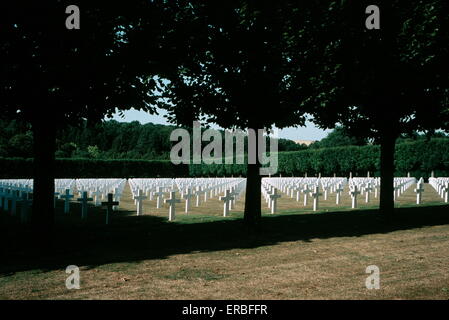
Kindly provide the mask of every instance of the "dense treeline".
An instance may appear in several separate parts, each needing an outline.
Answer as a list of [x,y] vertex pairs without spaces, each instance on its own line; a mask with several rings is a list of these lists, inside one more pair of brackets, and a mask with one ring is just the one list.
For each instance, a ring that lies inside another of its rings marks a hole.
[[[131,122],[118,122],[114,120],[110,120],[91,127],[85,126],[81,128],[77,127],[69,127],[58,134],[56,157],[78,159],[82,158],[93,159],[127,159],[150,160],[168,160],[170,151],[173,144],[169,138],[171,133],[176,127],[168,125],[152,124],[154,123],[141,124],[137,121]],[[33,136],[28,125],[15,121],[5,121],[0,119],[0,157],[15,157],[32,158]],[[278,139],[278,152],[285,152],[349,146],[365,146],[372,142],[353,135],[342,127],[337,127],[324,138],[313,143],[309,146],[297,144],[291,140],[285,139]],[[409,143],[416,141],[426,141],[427,137],[416,134],[412,136],[406,136],[398,138],[396,144]],[[435,137],[443,138],[447,136],[443,133],[436,133]],[[203,141],[203,145],[208,143]],[[244,144],[247,145],[247,139]]]
[[[127,123],[111,120],[92,126],[70,127],[58,133],[56,145],[57,150],[55,154],[57,158],[78,158],[101,159],[132,159],[155,160],[168,160],[170,151],[173,144],[170,140],[170,134],[177,127],[150,123],[141,124],[137,121]],[[0,121],[0,157],[32,157],[33,135],[27,126],[16,121]],[[289,139],[278,139],[278,151],[296,151],[306,149],[305,145],[299,145]]]
[[[246,165],[215,164],[207,165],[203,164],[175,165],[166,160],[154,160],[150,161],[138,160],[67,159],[57,159],[56,176],[60,178],[117,177],[145,177],[222,176],[246,176]],[[278,175],[287,176],[317,176],[320,172],[322,176],[349,176],[350,171],[355,176],[365,176],[369,170],[371,176],[379,176],[380,164],[380,150],[378,145],[368,145],[364,146],[346,146],[330,148],[311,149],[294,152],[279,152],[278,157]],[[396,176],[406,176],[408,172],[414,177],[429,177],[432,171],[438,176],[449,176],[449,139],[441,138],[434,138],[427,141],[423,140],[411,142],[404,142],[397,145],[395,155]],[[14,158],[0,158],[0,178],[26,178],[31,176],[32,168],[32,159]]]

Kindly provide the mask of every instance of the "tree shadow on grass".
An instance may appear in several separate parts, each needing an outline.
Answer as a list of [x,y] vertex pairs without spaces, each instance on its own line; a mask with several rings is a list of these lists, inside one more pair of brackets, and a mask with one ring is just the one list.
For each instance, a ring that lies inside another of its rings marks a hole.
[[110,225],[104,225],[104,213],[92,214],[87,221],[81,221],[78,214],[62,216],[58,215],[57,224],[49,242],[43,245],[34,239],[27,227],[12,223],[5,223],[4,214],[0,237],[2,249],[1,253],[0,275],[6,276],[15,272],[39,269],[45,271],[62,269],[71,264],[93,268],[107,263],[136,262],[149,259],[164,259],[171,255],[198,252],[216,251],[240,248],[252,248],[277,244],[288,241],[301,241],[308,242],[316,238],[323,239],[337,237],[358,237],[370,234],[383,234],[395,231],[431,226],[449,224],[449,205],[403,208],[397,208],[394,214],[388,219],[383,218],[376,210],[361,210],[291,215],[282,215],[264,216],[258,228],[250,230],[244,226],[242,219],[220,219],[215,221],[190,223],[185,218],[183,222],[168,222],[166,218],[148,215],[136,217],[134,212],[126,211],[115,212]]

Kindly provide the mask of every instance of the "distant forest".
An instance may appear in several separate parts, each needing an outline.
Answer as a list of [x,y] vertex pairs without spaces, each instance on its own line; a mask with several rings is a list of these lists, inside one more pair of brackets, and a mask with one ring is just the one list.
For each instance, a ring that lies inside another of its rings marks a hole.
[[[141,124],[137,121],[129,122],[118,122],[114,120],[109,120],[91,127],[86,126],[80,127],[71,127],[58,133],[56,158],[123,159],[162,160],[168,159],[171,148],[175,142],[170,142],[170,132],[177,127],[150,123]],[[27,124],[20,123],[14,120],[10,121],[0,120],[0,157],[17,157],[28,158],[32,157],[33,136]],[[368,140],[350,135],[343,127],[337,127],[324,138],[308,146],[296,144],[293,140],[279,139],[278,144],[278,152],[345,146],[361,146],[371,144]],[[418,134],[399,138],[397,144],[427,138]],[[449,138],[443,133],[437,133],[436,136]]]
[[[121,122],[110,120],[93,126],[73,127],[58,132],[56,158],[86,158],[109,159],[135,159],[154,160],[169,159],[170,148],[177,142],[170,142],[170,135],[175,126],[164,125],[149,123],[141,125],[138,121],[128,122]],[[0,121],[0,157],[19,157],[28,158],[32,157],[33,136],[28,125],[14,121]],[[306,145],[298,145],[294,141],[286,139],[278,139],[278,145],[279,151],[297,151],[307,149]],[[209,142],[203,142],[204,146]]]

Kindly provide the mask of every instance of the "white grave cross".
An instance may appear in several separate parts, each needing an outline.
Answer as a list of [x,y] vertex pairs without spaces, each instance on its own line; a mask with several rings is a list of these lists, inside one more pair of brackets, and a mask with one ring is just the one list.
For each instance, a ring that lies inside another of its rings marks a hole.
[[319,197],[323,194],[319,192],[319,186],[315,186],[314,191],[312,194],[313,200],[313,211],[317,211],[319,207]]
[[88,195],[87,191],[83,191],[82,196],[82,197],[77,199],[77,201],[81,202],[81,218],[83,219],[87,217],[88,207],[88,205],[87,205],[89,201],[93,201],[93,198],[89,198]]
[[137,201],[137,216],[139,216],[143,214],[143,200],[147,199],[147,196],[145,196],[143,190],[141,189],[139,189],[137,195],[132,198]]
[[339,205],[341,201],[341,194],[344,190],[341,184],[338,184],[338,186],[335,190],[336,194],[336,204]]
[[157,201],[156,206],[157,209],[160,209],[162,205],[162,200],[163,194],[162,187],[158,187],[157,190],[157,192],[154,192],[153,195],[157,197]]
[[64,199],[64,213],[69,213],[70,199],[71,199],[75,196],[70,194],[70,189],[66,189],[64,195],[60,195],[60,198],[63,199]]
[[360,191],[358,191],[358,189],[356,185],[354,185],[354,187],[352,191],[350,191],[350,193],[352,200],[352,209],[357,208],[357,197],[360,193]]
[[107,195],[108,201],[104,202],[100,202],[102,206],[106,206],[106,224],[109,224],[109,218],[110,212],[111,214],[113,210],[113,206],[119,205],[119,202],[117,201],[113,201],[113,195],[112,193],[108,193],[108,197]]
[[277,199],[282,197],[281,196],[281,195],[277,193],[277,189],[275,188],[272,194],[269,195],[271,203],[271,214],[273,214],[277,212]]
[[226,196],[221,196],[220,195],[219,200],[224,201],[224,207],[223,216],[226,217],[228,216],[230,208],[230,203],[234,198],[232,195],[230,190],[226,190],[225,195]]
[[169,204],[169,221],[173,221],[175,218],[175,209],[176,203],[180,203],[180,199],[176,199],[176,193],[175,191],[171,191],[170,193],[170,197],[169,199],[165,199],[164,202]]
[[418,182],[417,184],[417,188],[414,189],[414,191],[417,195],[416,202],[416,204],[421,204],[422,200],[422,193],[424,192],[424,188],[423,187],[422,182]]
[[193,196],[191,188],[189,186],[186,191],[182,196],[186,201],[185,204],[185,213],[188,213],[189,209],[190,211],[191,203],[191,199]]

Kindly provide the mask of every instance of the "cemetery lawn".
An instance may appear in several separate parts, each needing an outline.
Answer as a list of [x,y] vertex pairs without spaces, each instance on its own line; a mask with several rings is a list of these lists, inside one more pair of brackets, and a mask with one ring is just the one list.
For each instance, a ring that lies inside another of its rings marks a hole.
[[[449,299],[449,205],[398,208],[394,218],[385,221],[372,209],[334,212],[304,213],[266,214],[257,230],[248,230],[241,223],[241,213],[234,213],[227,219],[216,216],[178,214],[176,222],[167,222],[166,218],[153,215],[136,216],[132,211],[117,211],[110,226],[103,225],[104,214],[96,208],[91,208],[91,217],[82,223],[79,218],[79,206],[73,205],[69,216],[58,211],[57,224],[48,249],[41,251],[28,231],[4,214],[1,218],[2,263],[0,267],[0,299]],[[365,288],[366,268],[370,265],[378,265],[381,273],[381,290],[369,290]],[[68,290],[65,286],[67,265],[79,265],[81,274],[81,290]],[[62,203],[58,203],[58,209],[62,209]]]

